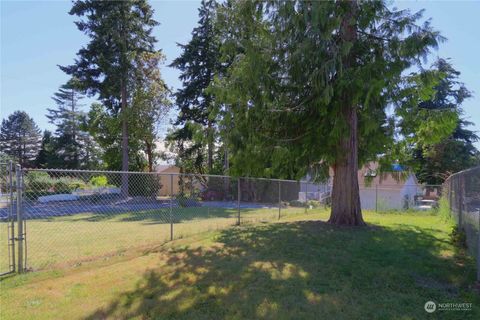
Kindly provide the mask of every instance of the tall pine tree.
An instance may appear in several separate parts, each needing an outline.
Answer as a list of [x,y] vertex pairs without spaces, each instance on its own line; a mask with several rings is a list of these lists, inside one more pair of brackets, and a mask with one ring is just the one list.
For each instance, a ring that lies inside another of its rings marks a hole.
[[56,109],[47,108],[48,114],[46,115],[50,123],[56,125],[56,146],[55,150],[57,155],[61,160],[60,164],[61,168],[78,169],[82,167],[82,162],[81,155],[83,147],[82,141],[85,137],[85,132],[81,132],[81,127],[85,120],[86,114],[80,110],[81,106],[80,102],[83,96],[79,90],[79,84],[77,80],[73,78],[59,88],[52,98],[57,105]]
[[[156,39],[151,35],[153,27],[158,24],[153,18],[153,10],[146,0],[101,1],[89,0],[76,0],[69,14],[84,18],[76,22],[78,29],[83,32],[90,38],[90,42],[78,52],[74,65],[60,68],[65,72],[79,79],[84,90],[93,95],[97,94],[113,115],[119,117],[121,121],[121,150],[122,156],[121,167],[122,171],[129,171],[129,140],[128,126],[129,114],[128,110],[132,97],[132,90],[135,81],[136,57],[145,52],[155,52],[154,46]],[[122,179],[122,193],[123,197],[128,197],[128,174],[123,174]]]
[[178,165],[184,170],[199,173],[212,173],[214,162],[216,130],[216,122],[214,98],[207,90],[220,69],[219,58],[219,46],[214,27],[215,16],[217,4],[214,0],[203,0],[199,9],[199,17],[198,26],[193,29],[191,41],[184,45],[178,44],[182,51],[181,55],[172,62],[171,66],[180,70],[180,76],[183,86],[175,93],[176,103],[180,112],[175,124],[180,127],[169,134],[168,139],[178,154]]
[[10,156],[22,166],[32,166],[37,155],[39,153],[41,140],[41,131],[30,116],[25,111],[16,111],[6,119],[3,119],[0,131],[0,152]]

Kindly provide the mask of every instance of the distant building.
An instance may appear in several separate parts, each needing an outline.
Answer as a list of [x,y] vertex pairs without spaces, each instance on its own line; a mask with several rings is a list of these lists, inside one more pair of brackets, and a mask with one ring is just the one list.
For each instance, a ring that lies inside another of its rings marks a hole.
[[[419,184],[414,174],[400,165],[394,163],[390,172],[384,172],[380,173],[378,170],[378,163],[372,162],[366,165],[358,171],[358,177],[360,198],[362,209],[372,210],[379,209],[404,209],[414,207],[417,197],[421,196],[425,198],[429,196],[433,198],[437,196],[437,190],[430,190],[428,196],[424,196],[424,187]],[[331,196],[333,177],[333,170],[329,170],[331,176],[326,183],[313,183],[308,175],[303,180],[308,182],[301,183],[299,197],[299,201],[311,200],[324,201]]]
[[[171,165],[157,165],[154,171],[160,174],[162,187],[160,191],[160,196],[169,196],[173,191],[173,194],[179,194],[179,176],[180,170],[177,166]],[[171,183],[173,179],[173,188]]]
[[388,172],[378,172],[378,163],[371,162],[358,171],[358,177],[362,209],[372,210],[377,209],[381,210],[390,209],[404,209],[413,207],[415,204],[416,196],[422,193],[422,187],[418,182],[414,174],[408,170],[406,170],[398,164],[392,165],[392,170]]

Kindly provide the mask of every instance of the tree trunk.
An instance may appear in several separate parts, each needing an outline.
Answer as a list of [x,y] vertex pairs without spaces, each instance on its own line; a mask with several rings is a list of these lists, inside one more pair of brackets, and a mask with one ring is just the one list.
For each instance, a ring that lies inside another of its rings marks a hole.
[[208,141],[207,143],[208,153],[207,166],[208,170],[208,174],[211,174],[213,167],[213,148],[214,148],[213,144],[213,140],[212,125],[211,121],[208,121],[207,130],[207,137]]
[[[121,88],[121,96],[122,132],[122,171],[126,172],[129,171],[129,163],[128,130],[128,125],[127,120],[128,122],[127,109],[127,100],[126,85],[124,81],[122,81]],[[129,181],[129,177],[127,173],[122,173],[121,184],[121,191],[122,197],[126,198],[128,197]]]
[[146,152],[148,164],[148,170],[149,172],[153,172],[153,144],[148,141],[148,139],[146,139],[145,141],[146,149],[145,153]]
[[332,195],[332,208],[329,222],[334,224],[343,225],[365,225],[362,215],[359,192],[358,177],[358,138],[357,113],[354,107],[345,108],[343,115],[348,124],[350,131],[348,137],[343,138],[340,143],[338,156],[333,168],[334,172]]
[[[359,191],[358,178],[358,121],[357,108],[353,105],[349,94],[345,93],[341,98],[343,103],[341,112],[341,116],[348,129],[348,135],[341,137],[338,146],[335,163],[333,168],[334,172],[332,195],[332,206],[331,215],[329,219],[330,223],[341,225],[365,225],[362,215]],[[357,3],[354,1],[349,1],[340,5],[349,5],[349,10],[344,16],[341,27],[341,36],[343,41],[354,43],[357,37],[356,26],[356,17]],[[345,71],[354,63],[355,59],[354,53],[351,52],[344,59],[343,63]]]

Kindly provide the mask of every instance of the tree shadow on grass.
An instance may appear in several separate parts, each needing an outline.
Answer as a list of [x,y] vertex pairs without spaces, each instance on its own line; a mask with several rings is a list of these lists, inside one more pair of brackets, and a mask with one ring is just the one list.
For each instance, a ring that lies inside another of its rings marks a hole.
[[164,267],[147,271],[134,290],[122,293],[107,306],[94,312],[86,319],[127,319],[136,317],[143,319],[360,319],[423,318],[427,316],[423,305],[429,300],[440,302],[474,302],[474,310],[469,312],[437,312],[436,317],[465,319],[478,317],[478,307],[480,300],[462,301],[464,287],[474,279],[474,270],[470,262],[462,266],[451,256],[441,256],[442,251],[450,245],[439,240],[432,230],[416,230],[414,226],[403,225],[392,228],[373,226],[360,229],[337,227],[321,222],[304,222],[269,224],[260,227],[234,228],[219,232],[214,245],[185,247],[159,252],[159,259],[168,259]]

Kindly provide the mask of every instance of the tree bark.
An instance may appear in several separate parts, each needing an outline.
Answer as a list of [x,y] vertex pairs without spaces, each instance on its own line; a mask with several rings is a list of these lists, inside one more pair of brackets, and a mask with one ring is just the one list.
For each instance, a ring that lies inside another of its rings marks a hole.
[[147,140],[149,139],[145,139],[146,151],[145,151],[147,156],[148,166],[148,170],[149,172],[153,172],[153,143],[149,143],[151,142]]
[[350,130],[348,137],[342,138],[339,147],[339,152],[333,168],[334,172],[332,195],[332,208],[329,222],[334,224],[343,225],[365,225],[362,215],[359,192],[358,177],[358,134],[357,115],[356,108],[352,107],[346,107],[343,115],[349,126]]
[[208,140],[207,145],[208,153],[207,162],[208,174],[211,174],[213,167],[213,148],[214,148],[212,139],[213,137],[212,129],[212,125],[211,121],[208,121],[207,130],[207,138]]
[[[341,225],[365,225],[362,215],[359,191],[358,178],[358,122],[357,107],[353,105],[349,94],[346,91],[341,97],[343,105],[340,114],[348,129],[348,134],[341,137],[338,146],[335,163],[333,167],[334,173],[332,195],[332,206],[331,215],[329,219],[330,223]],[[357,40],[356,21],[357,2],[353,1],[347,1],[339,5],[347,5],[349,8],[342,21],[340,33],[343,41],[353,43]],[[343,60],[344,69],[347,70],[351,67],[355,60],[354,53],[351,51]]]
[[[128,130],[127,104],[127,97],[126,86],[125,81],[122,81],[121,88],[121,105],[122,111],[121,109],[122,117],[122,171],[126,172],[129,171],[129,158],[128,135]],[[127,173],[122,173],[121,182],[121,191],[122,197],[127,198],[129,194],[128,192],[129,186],[129,177]]]

